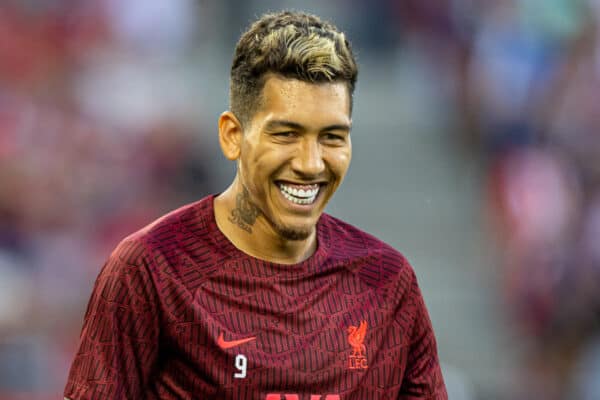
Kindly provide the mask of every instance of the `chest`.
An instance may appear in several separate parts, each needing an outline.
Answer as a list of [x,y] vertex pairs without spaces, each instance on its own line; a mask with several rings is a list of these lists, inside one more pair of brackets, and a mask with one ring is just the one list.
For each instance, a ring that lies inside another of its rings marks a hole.
[[265,274],[246,274],[235,271],[215,275],[192,290],[184,284],[170,289],[180,294],[169,296],[177,299],[165,304],[163,314],[166,319],[161,351],[171,369],[180,371],[187,369],[186,385],[190,385],[196,393],[201,390],[223,398],[269,398],[273,399],[286,398],[283,394],[288,393],[313,399],[310,395],[340,395],[358,390],[366,378],[376,387],[389,388],[391,383],[399,387],[406,354],[407,333],[400,331],[395,323],[397,307],[390,300],[393,296],[384,290],[374,290],[349,271],[341,269],[327,274],[287,277]]

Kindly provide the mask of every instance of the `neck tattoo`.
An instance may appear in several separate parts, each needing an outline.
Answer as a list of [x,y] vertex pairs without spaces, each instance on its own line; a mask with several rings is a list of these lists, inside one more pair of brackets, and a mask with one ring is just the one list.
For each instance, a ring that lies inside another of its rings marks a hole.
[[256,219],[260,212],[258,208],[251,202],[247,188],[243,186],[243,191],[236,196],[236,207],[231,211],[231,215],[229,217],[229,221],[235,224],[242,229],[252,234],[252,225],[255,223]]

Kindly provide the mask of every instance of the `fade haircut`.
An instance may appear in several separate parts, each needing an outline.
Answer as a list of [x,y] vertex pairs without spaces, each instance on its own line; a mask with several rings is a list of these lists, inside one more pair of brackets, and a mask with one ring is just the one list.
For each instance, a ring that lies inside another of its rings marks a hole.
[[262,91],[268,74],[272,73],[281,76],[312,83],[333,82],[343,82],[347,85],[350,102],[350,113],[352,109],[352,100],[358,72],[355,58],[350,45],[344,34],[332,24],[310,14],[293,11],[265,14],[255,22],[243,33],[236,46],[230,76],[230,109],[245,127],[262,103]]

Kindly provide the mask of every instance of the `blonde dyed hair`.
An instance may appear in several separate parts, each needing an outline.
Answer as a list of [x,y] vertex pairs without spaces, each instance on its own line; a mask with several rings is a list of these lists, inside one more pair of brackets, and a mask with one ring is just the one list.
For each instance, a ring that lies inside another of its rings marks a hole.
[[230,77],[230,109],[244,125],[249,122],[261,103],[261,96],[267,74],[275,74],[312,83],[333,82],[344,82],[348,88],[351,108],[358,70],[351,46],[345,35],[332,24],[313,15],[301,12],[284,11],[265,15],[251,25],[238,42],[235,50]]

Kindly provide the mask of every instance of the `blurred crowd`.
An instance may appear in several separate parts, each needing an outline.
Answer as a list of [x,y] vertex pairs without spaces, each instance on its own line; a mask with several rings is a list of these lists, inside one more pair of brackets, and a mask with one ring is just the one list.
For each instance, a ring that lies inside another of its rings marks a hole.
[[193,1],[2,1],[0,14],[0,399],[19,394],[59,397],[74,353],[85,307],[93,281],[107,255],[120,239],[167,211],[214,190],[208,170],[207,152],[203,145],[205,126],[186,91],[187,82],[172,73],[189,64],[185,51],[194,45],[196,19]]
[[600,115],[600,103],[596,98],[600,83],[600,2],[562,0],[524,1],[492,1],[482,10],[469,52],[462,95],[465,125],[485,159],[488,170],[487,207],[501,256],[499,267],[503,269],[504,302],[518,332],[526,341],[522,362],[517,370],[518,398],[563,399],[600,399],[600,341]]
[[[64,384],[93,280],[108,253],[120,239],[170,209],[223,188],[215,181],[208,142],[213,140],[213,121],[204,117],[200,95],[190,90],[195,71],[199,44],[210,46],[213,28],[221,35],[237,35],[259,9],[259,1],[197,2],[193,0],[6,0],[0,7],[0,399],[26,398],[56,398]],[[488,186],[481,196],[488,212],[492,236],[497,243],[506,311],[526,344],[515,376],[519,384],[508,392],[525,399],[600,399],[600,330],[598,324],[600,300],[600,109],[596,94],[600,87],[600,0],[388,0],[347,2],[332,0],[319,5],[348,30],[360,57],[375,55],[385,62],[408,48],[421,54],[438,86],[445,110],[427,110],[423,114],[452,113],[456,124],[447,132],[460,144],[464,157],[478,156],[486,170]],[[237,29],[216,28],[215,16],[226,17]],[[301,2],[283,2],[286,7],[303,8]]]

